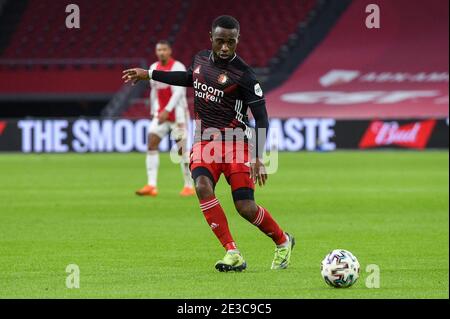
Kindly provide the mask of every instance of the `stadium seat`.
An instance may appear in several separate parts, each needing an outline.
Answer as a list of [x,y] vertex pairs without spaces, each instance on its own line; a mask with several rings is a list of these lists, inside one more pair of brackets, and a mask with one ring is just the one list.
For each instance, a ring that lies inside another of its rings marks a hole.
[[[50,0],[29,0],[22,17],[7,47],[1,54],[0,58],[29,61],[34,60],[38,65],[19,63],[13,67],[31,73],[30,78],[39,79],[39,72],[76,72],[79,81],[74,84],[83,82],[83,72],[88,76],[93,71],[100,72],[99,78],[106,78],[112,74],[120,74],[121,68],[133,66],[127,61],[138,58],[145,61],[148,67],[154,60],[154,46],[159,39],[173,39],[174,57],[187,65],[191,64],[192,56],[199,50],[210,47],[208,31],[214,18],[222,14],[233,14],[241,23],[241,41],[238,52],[248,64],[254,67],[268,67],[277,55],[282,45],[288,43],[291,35],[298,30],[299,24],[305,19],[317,0],[270,0],[264,1],[246,0],[244,9],[235,10],[243,3],[238,0],[223,1],[215,0],[194,0],[188,1],[178,0],[158,2],[139,0],[125,2],[121,0],[80,0],[76,1],[81,13],[81,29],[68,29],[65,25],[65,10],[66,2]],[[106,86],[108,93],[117,90],[119,82],[108,79],[110,85]],[[33,82],[29,82],[29,90],[34,91]],[[63,60],[58,62],[41,60]],[[41,90],[39,84],[35,90]]]
[[[65,15],[57,14],[65,11],[65,2],[55,2],[51,0],[30,0],[28,6],[14,35],[10,44],[2,54],[2,58],[24,59],[117,58],[143,57],[151,61],[155,44],[159,39],[173,38],[175,55],[185,64],[189,64],[193,55],[201,48],[209,47],[207,31],[212,20],[220,14],[232,14],[240,20],[242,31],[240,51],[251,66],[267,66],[270,60],[277,52],[278,48],[289,40],[289,35],[296,31],[298,25],[306,16],[317,0],[286,0],[281,2],[273,0],[267,1],[247,0],[245,10],[235,10],[239,1],[195,0],[185,3],[181,0],[161,2],[143,1],[124,2],[120,0],[111,0],[107,2],[99,0],[78,0],[77,4],[82,12],[81,28],[68,30],[65,26]],[[42,23],[41,17],[46,17],[46,23]],[[258,30],[258,36],[254,36],[254,30]],[[267,39],[264,43],[260,43],[261,38]]]

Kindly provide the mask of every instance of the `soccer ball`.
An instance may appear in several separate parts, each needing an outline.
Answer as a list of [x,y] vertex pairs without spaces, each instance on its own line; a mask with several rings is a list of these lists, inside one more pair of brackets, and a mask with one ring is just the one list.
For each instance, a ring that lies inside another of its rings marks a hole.
[[339,288],[346,288],[352,286],[357,280],[359,276],[360,268],[359,262],[355,256],[350,252],[346,250],[342,249],[335,249],[325,256],[321,264],[321,273],[323,278],[328,285],[332,287]]

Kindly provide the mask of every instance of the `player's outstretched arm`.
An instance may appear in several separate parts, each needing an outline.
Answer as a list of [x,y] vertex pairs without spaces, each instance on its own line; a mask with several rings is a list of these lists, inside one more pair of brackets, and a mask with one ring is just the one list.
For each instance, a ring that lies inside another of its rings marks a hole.
[[150,79],[161,82],[171,85],[178,86],[188,87],[193,85],[192,73],[187,71],[170,71],[146,70],[139,68],[131,68],[133,69],[124,70],[122,78],[126,83],[130,82],[134,85],[141,80],[150,80]]

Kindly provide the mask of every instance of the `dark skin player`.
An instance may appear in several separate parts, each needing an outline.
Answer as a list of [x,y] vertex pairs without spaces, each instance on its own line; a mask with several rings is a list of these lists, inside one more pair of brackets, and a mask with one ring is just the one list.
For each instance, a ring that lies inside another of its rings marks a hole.
[[[216,27],[210,34],[210,40],[212,44],[212,49],[215,59],[229,60],[234,56],[239,42],[239,31],[236,29],[228,29],[220,27]],[[199,176],[195,181],[195,186],[197,195],[200,200],[211,198],[214,194],[214,186],[212,181],[206,176]],[[235,202],[236,210],[246,219],[251,222],[255,220],[258,209],[254,200],[239,200]],[[265,167],[260,158],[256,158],[254,163],[250,163],[250,173],[253,181],[261,186],[265,185],[268,178]],[[134,68],[123,71],[123,75],[122,79],[125,80],[125,83],[131,82],[133,85],[141,80],[149,80],[149,75],[147,70],[138,68]]]

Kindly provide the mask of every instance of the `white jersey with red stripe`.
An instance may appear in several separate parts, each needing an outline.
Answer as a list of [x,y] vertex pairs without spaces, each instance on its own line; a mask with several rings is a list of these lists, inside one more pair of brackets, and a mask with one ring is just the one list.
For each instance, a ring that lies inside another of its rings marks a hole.
[[[186,123],[189,117],[188,107],[186,95],[186,87],[174,86],[160,82],[150,80],[151,92],[150,96],[151,110],[151,115],[156,118],[162,110],[167,110],[169,113],[169,122]],[[150,68],[151,70],[174,71],[186,71],[186,67],[180,62],[170,58],[166,65],[163,65],[159,62],[153,63]]]

